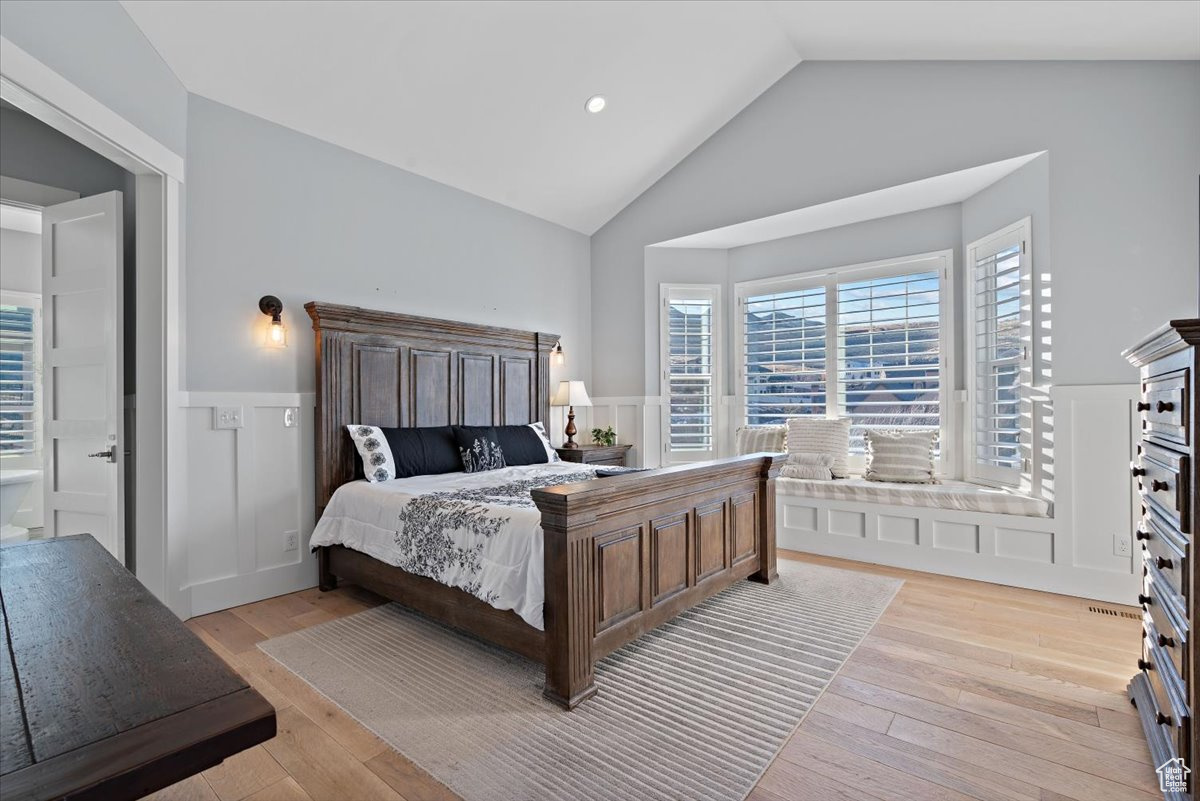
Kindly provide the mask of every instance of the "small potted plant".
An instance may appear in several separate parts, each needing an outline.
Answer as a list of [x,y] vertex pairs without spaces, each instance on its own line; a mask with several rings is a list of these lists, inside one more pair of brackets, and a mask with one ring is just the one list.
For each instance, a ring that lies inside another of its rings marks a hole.
[[600,446],[614,446],[617,442],[617,435],[611,425],[604,429],[598,428],[593,428],[591,433],[594,444]]

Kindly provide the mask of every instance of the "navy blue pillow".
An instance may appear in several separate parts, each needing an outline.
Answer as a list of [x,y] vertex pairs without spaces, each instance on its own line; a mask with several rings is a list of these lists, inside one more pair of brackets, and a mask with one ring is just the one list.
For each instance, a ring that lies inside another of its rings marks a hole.
[[455,426],[455,434],[463,465],[468,473],[503,467],[547,463],[549,459],[546,447],[537,432],[527,425],[481,427]]
[[434,475],[463,471],[463,463],[452,426],[401,428],[381,428],[392,454],[395,470],[395,478],[405,478],[423,475]]

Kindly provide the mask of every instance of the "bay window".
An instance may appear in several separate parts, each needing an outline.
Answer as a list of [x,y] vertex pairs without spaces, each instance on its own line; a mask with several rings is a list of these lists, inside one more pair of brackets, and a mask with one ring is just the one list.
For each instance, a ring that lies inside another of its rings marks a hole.
[[794,415],[851,417],[851,460],[861,467],[865,450],[863,432],[868,429],[940,430],[940,472],[952,472],[953,449],[949,447],[954,415],[946,394],[953,387],[952,288],[951,253],[947,251],[737,285],[739,378],[737,394],[746,425],[777,424]]

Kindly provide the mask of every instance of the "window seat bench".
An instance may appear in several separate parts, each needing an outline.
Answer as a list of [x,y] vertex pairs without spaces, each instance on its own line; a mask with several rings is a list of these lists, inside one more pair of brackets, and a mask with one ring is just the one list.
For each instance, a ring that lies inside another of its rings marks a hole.
[[1073,544],[1062,518],[1051,517],[1058,511],[1045,501],[1001,489],[949,480],[937,485],[872,482],[857,478],[822,481],[778,477],[776,481],[776,519],[778,548],[1070,595],[1111,600],[1126,592],[1133,577],[1128,572],[1103,572],[1079,568],[1064,562],[1064,554],[1072,554]]
[[893,506],[924,507],[968,512],[1035,517],[1048,517],[1049,505],[1046,501],[1019,494],[1013,491],[957,481],[944,481],[939,484],[916,484],[869,481],[861,478],[829,480],[811,480],[779,477],[776,486],[776,494],[854,503],[869,503]]

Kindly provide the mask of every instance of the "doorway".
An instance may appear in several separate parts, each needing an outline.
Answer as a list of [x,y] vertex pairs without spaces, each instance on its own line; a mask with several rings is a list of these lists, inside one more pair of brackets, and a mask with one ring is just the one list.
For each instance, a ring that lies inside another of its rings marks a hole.
[[136,269],[135,257],[135,177],[115,163],[7,103],[0,103],[0,218],[4,249],[0,285],[3,372],[0,387],[0,539],[6,542],[88,533],[129,569],[137,570],[134,528],[126,523],[126,507],[133,508],[129,467],[133,458],[125,411],[136,390],[135,359],[126,349],[134,340]]
[[140,581],[180,617],[190,617],[190,590],[186,585],[186,434],[181,413],[181,241],[183,158],[1,36],[4,58],[0,68],[0,99],[108,160],[134,177],[124,198],[126,209],[131,204],[135,237],[127,251],[135,255],[134,299],[124,325],[136,328],[137,337],[130,337],[137,412],[129,428],[139,448],[126,485],[135,491],[126,511],[138,521],[127,554]]

